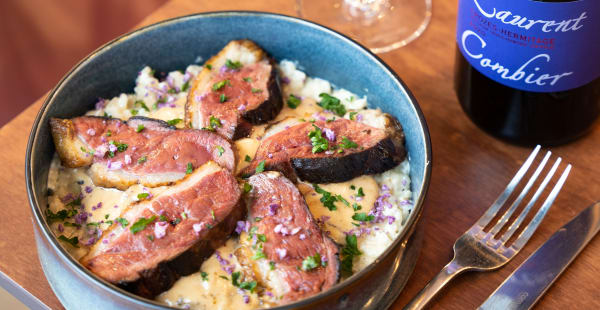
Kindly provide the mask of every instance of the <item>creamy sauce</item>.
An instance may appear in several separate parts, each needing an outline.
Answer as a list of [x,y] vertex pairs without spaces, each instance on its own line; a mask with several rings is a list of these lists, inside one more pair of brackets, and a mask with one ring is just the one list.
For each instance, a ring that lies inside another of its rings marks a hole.
[[[242,290],[232,285],[232,281],[231,274],[223,270],[224,266],[217,259],[215,254],[203,263],[200,272],[184,277],[177,281],[173,287],[168,291],[158,296],[156,300],[166,303],[167,305],[184,308],[220,310],[231,309],[254,309],[264,306],[257,294]],[[232,239],[227,241],[226,245],[218,249],[221,257],[226,260],[234,267],[234,272],[243,270],[238,262],[234,253],[238,245],[237,241]],[[247,296],[248,303],[245,302],[244,296]],[[244,279],[239,282],[246,281]]]
[[[409,172],[409,162],[405,161],[394,169],[372,176],[360,176],[344,183],[318,184],[321,189],[342,198],[335,202],[336,210],[330,210],[320,201],[322,194],[317,193],[311,184],[299,182],[298,187],[304,197],[311,212],[321,227],[343,248],[347,233],[356,235],[361,255],[354,258],[353,271],[357,272],[372,262],[389,246],[404,227],[404,223],[412,208]],[[277,304],[278,297],[287,292],[286,284],[264,259],[245,261],[254,254],[243,251],[253,251],[245,233],[238,237],[235,233],[218,251],[203,263],[199,272],[182,278],[169,290],[158,296],[157,300],[174,307],[197,309],[252,309],[269,307]],[[85,168],[71,169],[63,167],[55,154],[48,177],[48,187],[54,192],[49,197],[49,209],[53,214],[63,210],[77,210],[77,215],[52,222],[51,227],[56,235],[68,238],[77,237],[79,242],[74,246],[66,242],[61,243],[77,260],[89,251],[89,247],[112,222],[116,220],[128,205],[138,200],[137,195],[144,192],[156,195],[168,187],[145,188],[140,185],[134,185],[124,191],[94,186]],[[246,155],[253,159],[262,139],[303,121],[320,117],[333,118],[333,114],[324,111],[316,102],[321,92],[326,92],[338,97],[348,110],[344,118],[351,118],[378,128],[385,128],[387,121],[380,110],[366,110],[366,98],[359,98],[347,90],[341,89],[332,90],[331,85],[325,80],[307,77],[290,61],[282,61],[279,66],[282,76],[290,80],[283,85],[284,107],[275,120],[266,125],[254,126],[250,137],[235,141],[236,173],[247,166]],[[124,94],[99,103],[96,110],[89,111],[87,115],[109,115],[126,120],[135,114],[167,121],[184,118],[184,109],[186,98],[185,83],[193,78],[202,68],[198,66],[189,66],[185,72],[172,72],[168,74],[168,81],[159,81],[154,77],[150,68],[146,67],[138,75],[134,94]],[[259,284],[254,292],[240,289],[232,284],[231,272],[241,272],[240,281],[255,281]],[[368,214],[377,213],[380,220],[364,223],[352,218],[358,213]],[[302,98],[301,104],[293,110],[285,103],[291,93]],[[159,102],[158,95],[165,87],[180,90],[169,95],[167,102]],[[384,204],[384,208],[378,211],[376,202]],[[184,125],[181,121],[175,125],[181,129]],[[148,111],[141,105],[140,100],[148,107]],[[358,197],[360,187],[364,196]],[[222,258],[228,262],[224,266]]]
[[[360,212],[368,214],[373,206],[378,195],[379,186],[373,177],[365,175],[366,176],[360,176],[349,181],[340,183],[320,184],[318,186],[326,191],[342,196],[348,204],[339,201],[335,203],[336,210],[329,210],[320,200],[322,195],[317,193],[311,184],[301,183],[297,186],[302,193],[313,216],[320,221],[323,230],[329,232],[331,237],[339,244],[345,244],[345,232],[352,230],[359,222],[351,218],[355,213]],[[365,196],[358,197],[357,193],[360,188]],[[358,206],[353,208],[354,203]]]

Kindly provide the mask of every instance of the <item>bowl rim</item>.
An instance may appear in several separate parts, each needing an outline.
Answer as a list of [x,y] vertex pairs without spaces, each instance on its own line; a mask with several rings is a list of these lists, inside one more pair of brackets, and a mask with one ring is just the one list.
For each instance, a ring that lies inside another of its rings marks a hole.
[[425,118],[415,97],[400,77],[383,60],[361,44],[347,36],[328,27],[294,16],[270,12],[242,10],[229,10],[225,11],[210,11],[179,16],[159,21],[134,30],[121,35],[99,47],[81,60],[65,74],[48,95],[36,116],[28,139],[25,162],[25,173],[26,187],[28,198],[35,224],[51,247],[71,269],[86,280],[112,292],[116,295],[138,305],[150,306],[156,309],[177,309],[153,300],[147,299],[129,292],[97,276],[84,267],[69,254],[60,244],[52,232],[39,205],[33,189],[35,187],[32,180],[32,150],[40,129],[40,121],[46,113],[57,92],[85,65],[98,55],[123,41],[164,26],[199,18],[208,18],[232,16],[250,16],[258,18],[273,18],[303,25],[326,33],[344,41],[368,56],[387,73],[391,76],[408,98],[413,111],[417,115],[420,126],[419,134],[424,143],[425,154],[423,172],[422,187],[416,196],[411,213],[401,232],[379,257],[360,271],[343,281],[337,283],[329,289],[295,302],[271,308],[280,310],[306,306],[335,294],[350,286],[374,270],[380,261],[397,252],[403,241],[410,237],[423,211],[423,204],[430,184],[432,165],[432,154],[431,141],[427,124]]

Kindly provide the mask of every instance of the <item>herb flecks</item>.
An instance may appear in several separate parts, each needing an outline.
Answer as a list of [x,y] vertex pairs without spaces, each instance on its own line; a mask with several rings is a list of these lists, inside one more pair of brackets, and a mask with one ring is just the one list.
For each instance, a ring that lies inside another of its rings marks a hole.
[[212,89],[213,91],[217,91],[222,89],[227,85],[231,85],[230,81],[227,79],[228,80],[223,80],[214,84],[213,83]]
[[339,145],[340,147],[344,149],[357,148],[358,146],[358,144],[352,141],[347,137],[346,136],[342,136],[342,141]]
[[329,145],[328,141],[323,135],[321,128],[313,124],[311,125],[315,128],[309,132],[308,135],[309,138],[313,147],[312,149],[312,153],[317,153],[326,151],[329,147]]
[[225,63],[226,67],[232,70],[238,70],[242,68],[243,66],[243,64],[239,61],[232,61],[229,59],[227,59]]
[[320,264],[322,263],[321,258],[319,253],[314,254],[316,255],[306,257],[302,262],[301,270],[305,271],[309,271],[317,268],[322,265]]
[[255,173],[260,173],[264,171],[265,169],[265,160],[264,160],[260,162],[259,163],[255,169]]
[[79,248],[78,244],[79,242],[78,237],[74,236],[76,237],[69,238],[63,235],[61,235],[57,238],[60,240],[67,243],[76,248]]
[[357,237],[351,234],[346,236],[346,245],[342,249],[342,255],[341,268],[343,276],[348,276],[352,275],[353,261],[354,257],[362,254],[357,247]]
[[321,101],[317,104],[327,110],[331,111],[338,115],[339,116],[344,116],[346,112],[346,110],[344,106],[339,99],[326,93],[322,93],[318,95],[321,99]]
[[288,107],[293,108],[291,109],[296,109],[301,103],[301,99],[292,94],[290,94],[288,100],[287,98],[287,103]]
[[316,192],[322,195],[320,199],[321,203],[331,211],[337,210],[337,208],[334,203],[339,200],[338,199],[338,198],[330,192],[327,191],[323,189],[316,184],[312,185]]
[[155,216],[153,216],[148,219],[144,218],[145,217],[140,218],[130,227],[130,231],[134,234],[135,234],[145,229],[147,225],[151,224],[157,217]]
[[179,118],[175,118],[177,119],[168,120],[167,123],[170,126],[174,126],[181,122],[183,120]]

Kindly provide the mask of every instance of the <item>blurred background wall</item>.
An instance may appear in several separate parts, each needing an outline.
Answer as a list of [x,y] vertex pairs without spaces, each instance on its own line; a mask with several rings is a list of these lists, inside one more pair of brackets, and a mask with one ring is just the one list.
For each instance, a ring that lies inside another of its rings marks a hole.
[[103,44],[128,31],[150,13],[168,0],[0,0],[0,127],[3,125],[57,84],[60,79],[82,58]]
[[[149,14],[168,0],[0,0],[0,127],[10,120],[57,84],[60,79],[82,58],[103,44],[120,35],[127,32]],[[0,287],[0,309],[28,309]]]

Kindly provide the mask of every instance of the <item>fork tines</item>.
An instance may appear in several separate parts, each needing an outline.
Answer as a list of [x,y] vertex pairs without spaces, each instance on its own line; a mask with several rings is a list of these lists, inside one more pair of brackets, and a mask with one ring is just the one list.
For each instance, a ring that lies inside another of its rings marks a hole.
[[[473,227],[482,231],[498,213],[501,208],[507,201],[517,186],[521,181],[531,166],[540,150],[542,148],[538,145],[529,156],[502,193]],[[539,225],[551,206],[563,185],[571,169],[571,165],[569,163],[538,211],[530,222],[523,230],[510,247],[513,251],[517,252],[525,245]],[[534,184],[546,165],[551,155],[549,150],[539,164],[515,200],[486,235],[490,239],[497,235],[507,223],[513,214]],[[557,170],[561,161],[561,157],[558,157],[548,172],[527,204],[514,222],[508,228],[505,232],[498,240],[501,245],[505,245],[521,225],[525,218],[552,178]]]

